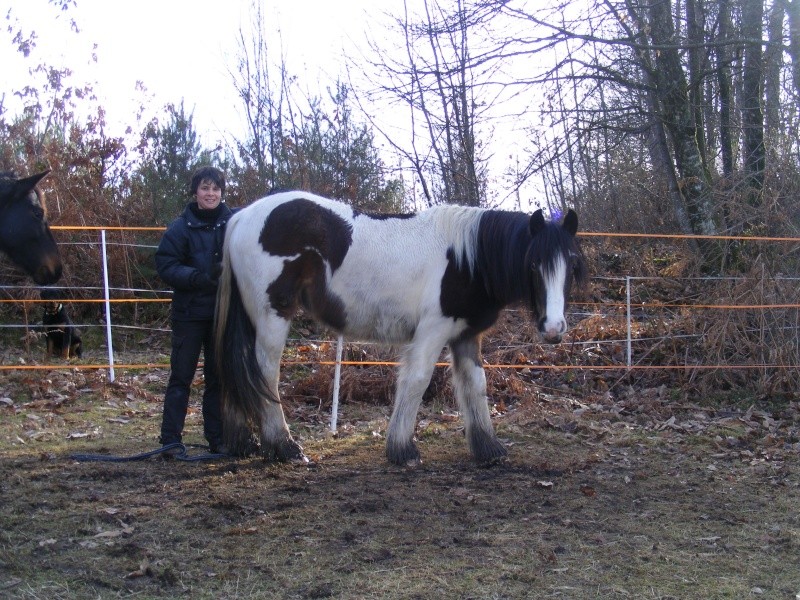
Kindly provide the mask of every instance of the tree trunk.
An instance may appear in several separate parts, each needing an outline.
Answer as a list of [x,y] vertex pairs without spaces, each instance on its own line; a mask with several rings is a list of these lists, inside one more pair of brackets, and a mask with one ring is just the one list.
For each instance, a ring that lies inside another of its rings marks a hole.
[[682,191],[686,201],[687,211],[693,231],[698,234],[705,235],[716,234],[718,230],[710,187],[710,178],[698,145],[693,111],[688,98],[686,78],[682,68],[671,13],[671,0],[655,0],[650,7],[650,33],[653,45],[657,48],[653,76],[656,86],[656,91],[661,108],[664,125],[671,138]]
[[723,174],[726,179],[732,179],[734,172],[734,152],[732,136],[732,104],[733,100],[730,63],[730,52],[728,44],[731,27],[731,10],[729,0],[720,0],[719,9],[719,29],[718,34],[719,42],[716,47],[716,75],[719,92],[719,112],[720,146]]
[[703,76],[705,47],[704,46],[704,28],[702,16],[702,4],[695,0],[686,0],[686,20],[688,48],[689,98],[689,104],[693,111],[698,148],[703,157],[707,153],[702,108],[704,104],[703,97]]
[[[675,175],[675,170],[670,154],[665,130],[661,121],[655,119],[649,131],[649,153],[656,171],[662,173],[667,186],[668,194],[673,211],[682,233],[688,235],[693,233],[690,220],[683,201],[683,197]],[[654,91],[648,94],[651,108],[655,110],[659,104]],[[700,249],[696,242],[692,239],[692,246],[695,251]]]
[[796,92],[800,97],[800,0],[784,0],[784,2],[789,19],[789,53],[792,60],[792,70],[793,82]]
[[743,164],[749,190],[748,200],[752,206],[760,206],[765,166],[764,129],[762,106],[764,72],[763,63],[763,45],[762,36],[763,4],[762,0],[742,0],[742,33],[745,40],[741,107],[743,134]]
[[771,7],[769,15],[768,34],[769,43],[764,54],[765,88],[764,93],[765,117],[764,124],[764,141],[768,164],[772,163],[778,159],[778,151],[781,135],[781,110],[780,106],[781,98],[781,71],[783,64],[783,34],[784,6],[781,2],[777,2]]

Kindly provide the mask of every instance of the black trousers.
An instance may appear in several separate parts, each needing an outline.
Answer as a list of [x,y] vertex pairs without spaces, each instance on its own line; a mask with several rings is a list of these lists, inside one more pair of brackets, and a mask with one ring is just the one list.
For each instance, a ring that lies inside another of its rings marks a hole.
[[172,320],[172,329],[171,371],[165,395],[160,438],[162,445],[181,441],[189,400],[191,386],[202,349],[204,354],[204,385],[202,409],[205,438],[213,448],[219,446],[222,440],[222,423],[220,407],[221,388],[215,365],[213,334],[213,320],[193,321],[182,321]]

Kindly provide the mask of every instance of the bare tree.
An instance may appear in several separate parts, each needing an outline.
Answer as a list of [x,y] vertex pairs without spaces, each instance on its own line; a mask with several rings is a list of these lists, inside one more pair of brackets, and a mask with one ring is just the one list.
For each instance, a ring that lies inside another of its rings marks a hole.
[[[539,162],[563,161],[583,183],[578,195],[608,203],[606,214],[614,209],[617,179],[608,178],[615,160],[629,160],[637,154],[617,151],[619,147],[648,146],[650,164],[639,163],[636,168],[660,173],[672,203],[674,218],[688,232],[706,235],[761,224],[767,215],[759,210],[766,176],[770,173],[769,156],[790,156],[798,151],[798,139],[792,132],[797,113],[797,87],[792,98],[781,84],[789,67],[784,61],[784,50],[800,62],[800,3],[790,0],[774,0],[766,13],[763,0],[597,0],[576,11],[576,3],[561,4],[558,11],[548,13],[545,7],[534,9],[503,3],[502,13],[530,23],[532,31],[550,31],[520,41],[519,53],[540,51],[534,40],[549,39],[555,51],[552,68],[537,79],[517,84],[542,85],[549,91],[547,107],[564,113],[550,120],[561,128],[563,142],[552,139],[539,148]],[[582,139],[589,140],[585,147],[605,157],[587,174],[573,160]],[[722,249],[703,243],[699,244],[709,264],[721,265]],[[783,7],[789,16],[789,44],[783,44]],[[763,39],[765,13],[769,18],[769,42]],[[564,81],[573,81],[581,95],[570,92]],[[767,156],[768,144],[780,145],[781,150]],[[598,186],[604,173],[611,184]],[[561,177],[551,178],[554,185],[561,185]],[[558,165],[547,168],[560,173]]]
[[788,15],[789,27],[789,40],[788,51],[792,60],[792,69],[793,81],[796,93],[800,97],[800,0],[777,0],[784,4]]
[[410,144],[384,127],[380,129],[395,149],[412,165],[428,205],[443,202],[478,206],[486,203],[486,167],[476,132],[481,122],[481,111],[488,109],[477,96],[483,82],[475,81],[478,76],[487,77],[493,68],[488,63],[478,72],[482,59],[472,55],[471,36],[474,28],[488,18],[486,9],[478,5],[468,7],[464,0],[455,0],[452,6],[438,0],[423,0],[421,15],[412,16],[405,1],[402,16],[393,20],[393,31],[400,34],[401,46],[394,57],[380,42],[371,42],[372,69],[384,76],[373,94],[381,95],[391,103],[404,105],[411,118]]
[[287,71],[285,58],[281,53],[278,61],[274,57],[275,49],[268,43],[265,16],[262,9],[262,3],[255,1],[252,6],[252,19],[249,30],[239,29],[239,52],[236,68],[229,72],[243,106],[249,135],[243,140],[236,141],[240,160],[254,168],[253,177],[242,183],[246,194],[257,197],[278,186],[278,174],[282,166],[276,162],[282,154],[281,149],[286,142],[283,128],[287,120],[292,123],[293,114],[287,91],[292,81]]
[[741,103],[743,138],[743,165],[749,190],[748,201],[753,205],[760,205],[760,193],[763,186],[765,165],[764,134],[764,127],[762,106],[764,83],[763,48],[762,34],[763,30],[763,0],[742,0],[742,35],[744,42],[744,54]]
[[654,56],[652,73],[659,109],[658,116],[662,119],[671,139],[677,171],[680,177],[688,215],[694,232],[705,235],[717,234],[721,229],[711,195],[710,176],[698,140],[698,130],[695,113],[689,101],[687,85],[679,54],[679,48],[673,23],[670,0],[654,0],[649,6],[646,14],[637,14],[649,28],[651,41],[655,49],[651,52]]
[[720,0],[718,10],[718,42],[714,48],[716,81],[718,92],[720,150],[723,176],[728,179],[732,179],[734,172],[734,166],[733,115],[733,97],[731,75],[731,54],[730,50],[731,24],[731,11],[730,0]]
[[298,93],[296,78],[289,73],[286,56],[273,47],[262,4],[256,1],[253,5],[252,21],[248,32],[240,28],[238,68],[230,73],[244,108],[248,126],[248,137],[237,142],[238,162],[231,168],[244,197],[255,198],[275,189],[302,189],[346,200],[361,209],[397,211],[403,206],[403,186],[396,180],[387,180],[383,163],[375,147],[372,132],[353,118],[347,87],[337,82],[327,98]]
[[781,87],[781,72],[783,48],[783,27],[785,15],[784,4],[780,2],[775,2],[769,11],[767,31],[768,41],[763,57],[764,71],[764,143],[765,149],[770,155],[770,160],[778,160],[777,148],[779,143],[781,125],[781,104],[783,100],[783,95]]

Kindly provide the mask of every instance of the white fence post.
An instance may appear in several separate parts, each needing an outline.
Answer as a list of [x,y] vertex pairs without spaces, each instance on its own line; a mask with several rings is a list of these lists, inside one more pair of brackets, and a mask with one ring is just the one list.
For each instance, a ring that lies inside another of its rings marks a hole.
[[101,232],[101,245],[103,272],[103,281],[105,305],[106,331],[106,341],[108,350],[109,370],[109,381],[113,382],[115,380],[114,361],[113,348],[111,330],[111,314],[108,269],[108,264],[106,246],[106,232],[104,228]]
[[626,275],[626,302],[627,324],[627,344],[626,348],[627,358],[627,366],[629,370],[632,365],[632,336],[631,313],[631,277]]
[[333,393],[330,428],[332,433],[336,433],[337,429],[340,384],[341,372],[341,365],[343,346],[343,336],[338,336],[337,341],[336,358],[334,378]]

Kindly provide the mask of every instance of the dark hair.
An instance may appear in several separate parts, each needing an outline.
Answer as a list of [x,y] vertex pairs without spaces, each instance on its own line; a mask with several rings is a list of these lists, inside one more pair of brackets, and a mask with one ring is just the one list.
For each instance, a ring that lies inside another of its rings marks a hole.
[[197,189],[204,180],[209,180],[218,186],[223,194],[225,193],[226,182],[224,173],[220,170],[211,166],[205,166],[196,170],[191,178],[189,195],[193,196],[197,193]]

